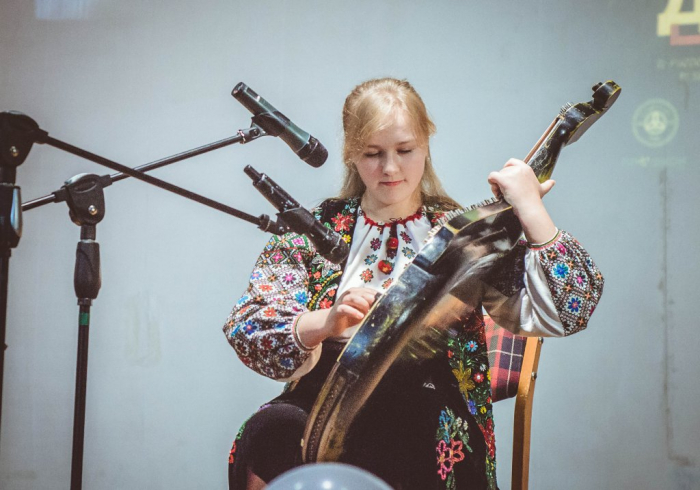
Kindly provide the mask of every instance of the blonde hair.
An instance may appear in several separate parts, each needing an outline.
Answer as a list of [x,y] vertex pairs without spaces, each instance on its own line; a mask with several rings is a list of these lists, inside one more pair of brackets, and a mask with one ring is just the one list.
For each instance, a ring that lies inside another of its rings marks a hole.
[[430,156],[429,138],[437,131],[420,96],[408,81],[389,78],[382,78],[369,80],[355,87],[346,99],[343,109],[343,118],[344,140],[343,147],[344,177],[339,197],[344,199],[361,196],[366,188],[355,166],[355,160],[361,153],[368,139],[375,133],[389,126],[395,121],[397,111],[403,111],[412,123],[415,135],[420,146],[426,148],[427,152],[424,172],[420,184],[421,198],[424,205],[435,205],[445,210],[456,209],[460,205],[447,195],[434,170]]

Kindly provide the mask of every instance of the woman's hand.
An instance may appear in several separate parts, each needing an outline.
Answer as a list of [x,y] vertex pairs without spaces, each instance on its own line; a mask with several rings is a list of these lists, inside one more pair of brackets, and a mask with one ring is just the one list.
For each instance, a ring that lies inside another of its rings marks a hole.
[[523,161],[515,159],[509,159],[500,171],[489,173],[488,181],[495,196],[504,198],[513,208],[514,212],[520,221],[527,240],[532,243],[544,243],[551,239],[556,233],[556,229],[542,202],[542,197],[551,190],[556,181],[550,179],[540,184],[532,169]]
[[495,196],[499,197],[503,196],[506,201],[513,206],[516,215],[519,214],[519,210],[528,206],[536,205],[540,202],[542,197],[550,191],[555,184],[555,181],[550,179],[540,184],[531,167],[522,161],[515,159],[509,159],[500,171],[490,173],[488,177],[488,181]]
[[340,336],[347,329],[361,322],[379,295],[377,291],[370,288],[350,288],[341,295],[336,301],[329,313],[325,323],[325,330],[328,334],[326,338]]
[[303,344],[313,348],[327,338],[340,336],[347,329],[356,325],[361,322],[380,294],[377,291],[369,288],[350,288],[337,298],[333,306],[329,309],[311,311],[302,315],[298,321],[297,328],[299,336]]

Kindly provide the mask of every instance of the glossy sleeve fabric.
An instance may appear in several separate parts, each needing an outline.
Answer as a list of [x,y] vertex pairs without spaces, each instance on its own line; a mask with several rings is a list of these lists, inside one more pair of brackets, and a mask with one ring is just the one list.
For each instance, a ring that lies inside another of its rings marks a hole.
[[604,281],[602,275],[584,248],[567,232],[561,231],[555,242],[539,248],[527,248],[524,243],[517,245],[485,279],[482,294],[484,307],[497,324],[518,335],[531,336],[568,336],[585,328],[601,297]]

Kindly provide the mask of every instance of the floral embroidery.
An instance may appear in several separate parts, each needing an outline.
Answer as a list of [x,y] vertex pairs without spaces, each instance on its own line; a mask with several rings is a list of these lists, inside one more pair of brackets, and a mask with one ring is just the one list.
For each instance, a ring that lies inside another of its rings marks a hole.
[[369,269],[365,269],[360,275],[361,279],[366,283],[370,282],[374,276],[373,272]]
[[393,278],[390,278],[388,279],[382,283],[382,288],[384,289],[388,289],[391,285],[393,281]]
[[479,426],[484,436],[485,441],[487,445],[488,456],[493,459],[495,458],[495,436],[493,423],[493,419],[488,419],[483,427],[482,425]]
[[602,294],[604,283],[602,275],[587,253],[571,235],[563,231],[558,240],[551,246],[538,252],[543,271],[552,270],[552,275],[547,277],[547,282],[561,321],[564,326],[565,335],[570,335],[586,328],[589,319]]
[[569,269],[567,265],[560,263],[556,264],[555,265],[553,271],[554,276],[558,278],[564,278],[568,275]]
[[232,448],[230,451],[228,462],[229,464],[233,464],[235,460],[236,445],[236,441],[234,441],[232,447]]
[[414,258],[416,253],[415,252],[413,249],[407,246],[402,248],[402,252],[405,257],[409,259],[413,259]]
[[335,224],[335,231],[349,231],[351,226],[354,222],[354,217],[349,215],[344,215],[341,213],[338,213],[338,215],[330,220]]
[[[291,327],[294,318],[305,311],[331,306],[342,273],[340,265],[333,264],[318,255],[306,236],[289,233],[284,235],[271,237],[257,261],[251,274],[248,288],[224,325],[224,330],[230,342],[245,365],[263,375],[277,379],[290,376],[311,354],[301,350],[294,342]],[[332,228],[331,217],[348,216],[340,221],[340,228],[351,227],[340,232],[344,239],[349,240],[357,209],[357,200],[327,201],[320,207],[313,210],[313,214],[327,227]]]
[[[407,244],[416,240],[411,235],[411,229],[404,229],[408,223],[416,221],[414,230],[420,237],[429,230],[426,221],[430,221],[430,215],[426,216],[425,208],[421,207],[418,212],[406,218],[384,222],[376,222],[364,214],[362,209],[358,207],[358,221],[363,224],[361,234],[363,241],[360,252],[364,258],[359,265],[356,261],[353,265],[353,275],[360,274],[365,266],[369,267],[373,274],[372,280],[368,282],[363,279],[363,283],[376,289],[386,289],[382,282],[389,278],[383,276],[397,276],[399,272],[408,267],[416,255],[416,250]],[[359,230],[354,230],[355,234]]]
[[[459,332],[455,337],[448,339],[448,348],[447,357],[453,373],[459,384],[459,388],[467,404],[469,412],[475,417],[477,424],[483,432],[486,427],[494,427],[487,422],[493,418],[491,406],[491,396],[490,383],[483,382],[489,378],[488,362],[483,317],[480,310],[474,310],[464,322]],[[495,442],[493,456],[486,454],[486,475],[489,489],[496,489]],[[449,484],[450,476],[448,475],[446,483],[450,489]]]
[[466,369],[465,371],[462,361],[459,361],[458,368],[452,370],[453,373],[459,384],[459,388],[463,395],[468,396],[468,392],[475,388],[475,384],[471,378],[471,369]]
[[319,256],[313,259],[309,267],[309,277],[307,289],[311,295],[306,306],[310,311],[318,308],[321,300],[330,294],[330,291],[337,289],[338,281],[342,274],[337,265],[330,266],[330,264]]
[[[439,420],[440,426],[443,430],[443,435],[444,433],[443,439],[449,439],[450,429],[452,425],[453,418],[452,417],[451,412],[448,407],[448,409],[442,411]],[[438,431],[439,436],[440,431]]]
[[257,323],[251,321],[247,321],[244,325],[244,331],[246,335],[250,335],[257,331],[259,327]]
[[455,464],[465,459],[464,449],[470,452],[474,452],[468,444],[469,440],[468,427],[467,422],[456,416],[449,407],[445,407],[445,409],[441,411],[438,428],[436,435],[437,445],[436,449],[437,461],[437,472],[441,479],[446,482],[447,489],[456,489],[456,483],[453,471]]
[[443,220],[446,214],[447,213],[443,212],[435,206],[431,205],[432,206],[426,206],[425,212],[429,215],[432,226],[436,226],[440,225]]
[[574,280],[576,284],[580,287],[584,287],[588,281],[586,275],[582,273],[584,272],[578,271],[574,273]]
[[[463,460],[465,456],[462,451],[463,443],[460,441],[450,440],[448,445],[444,440],[440,440],[437,447],[438,473],[443,481],[446,479],[448,475],[452,472],[454,464]],[[448,488],[455,488],[454,479],[448,483]]]
[[580,308],[581,304],[581,299],[577,297],[573,296],[568,300],[567,307],[570,311],[574,312],[578,312]]

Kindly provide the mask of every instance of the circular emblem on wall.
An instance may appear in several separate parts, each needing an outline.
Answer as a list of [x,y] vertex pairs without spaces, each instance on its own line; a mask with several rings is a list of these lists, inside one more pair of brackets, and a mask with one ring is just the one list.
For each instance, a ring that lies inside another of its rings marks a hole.
[[679,127],[679,116],[677,110],[671,103],[664,99],[650,99],[638,107],[634,113],[632,124],[634,134],[638,141],[648,147],[657,148],[668,144],[675,136]]

